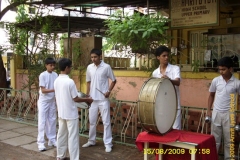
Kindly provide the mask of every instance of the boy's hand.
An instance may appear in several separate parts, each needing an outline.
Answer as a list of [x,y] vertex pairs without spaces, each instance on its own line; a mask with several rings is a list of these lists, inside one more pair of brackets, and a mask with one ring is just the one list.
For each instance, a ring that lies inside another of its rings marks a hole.
[[90,97],[87,97],[86,99],[86,103],[90,106],[93,101],[94,100]]
[[109,97],[111,92],[107,91],[109,92],[107,92],[104,94],[105,98],[108,98]]

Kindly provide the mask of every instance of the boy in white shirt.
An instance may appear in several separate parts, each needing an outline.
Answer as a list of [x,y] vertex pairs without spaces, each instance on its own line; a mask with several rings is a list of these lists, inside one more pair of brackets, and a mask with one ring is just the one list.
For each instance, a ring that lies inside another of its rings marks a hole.
[[59,76],[54,72],[56,61],[52,58],[46,58],[45,63],[46,71],[42,72],[39,77],[39,87],[40,87],[38,103],[38,133],[37,142],[39,151],[45,151],[46,149],[45,145],[44,144],[45,142],[44,135],[46,131],[46,136],[48,139],[48,145],[51,146],[55,146],[56,148],[56,108],[55,99],[54,86],[53,86],[55,79]]
[[[81,147],[89,147],[96,144],[96,124],[98,116],[98,111],[100,110],[103,123],[104,127],[104,134],[103,139],[105,147],[105,151],[107,152],[111,152],[112,150],[112,133],[111,128],[110,111],[110,107],[109,96],[116,83],[116,79],[110,66],[102,61],[101,62],[102,51],[99,49],[92,49],[90,53],[92,62],[94,62],[87,67],[86,79],[87,85],[87,94],[94,99],[94,100],[89,111],[89,124],[90,122],[89,138],[88,142]],[[111,83],[109,87],[109,79],[111,79]]]
[[178,109],[175,121],[173,125],[173,129],[176,129],[181,130],[181,113],[180,96],[179,89],[181,77],[180,73],[180,69],[177,65],[173,65],[169,63],[169,59],[170,49],[165,46],[159,46],[156,50],[155,57],[159,60],[160,64],[158,68],[154,70],[153,74],[152,72],[152,77],[159,78],[166,78],[170,80],[173,84],[175,87],[177,95],[178,103]]
[[61,72],[59,75],[59,77],[55,80],[54,85],[57,106],[58,110],[59,124],[59,128],[57,136],[57,160],[61,160],[65,158],[67,150],[68,147],[69,149],[70,160],[79,160],[79,127],[78,110],[76,106],[75,107],[75,102],[86,102],[90,105],[91,104],[93,100],[90,98],[82,98],[78,97],[77,90],[76,86],[73,80],[69,78],[68,74],[71,72],[72,64],[71,60],[70,60],[66,58],[63,58],[59,60],[59,68]]
[[[236,78],[234,76],[232,72],[233,72],[233,62],[231,58],[229,57],[222,57],[218,62],[218,68],[220,75],[221,76],[216,77],[213,79],[209,89],[209,96],[208,101],[207,116],[213,116],[212,117],[211,128],[211,134],[215,137],[217,150],[218,152],[221,142],[222,135],[223,135],[224,147],[224,159],[234,159],[234,157],[230,157],[230,151],[231,153],[230,147],[231,143],[230,124],[230,116],[231,100],[231,95],[234,95],[234,102],[236,102],[236,98],[240,95],[240,81]],[[213,107],[212,115],[211,114],[210,110]]]

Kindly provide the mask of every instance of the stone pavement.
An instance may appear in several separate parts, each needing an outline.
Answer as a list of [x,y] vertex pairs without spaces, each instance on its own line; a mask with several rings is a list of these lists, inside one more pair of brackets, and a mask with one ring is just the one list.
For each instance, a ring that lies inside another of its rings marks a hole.
[[[0,141],[9,145],[21,147],[28,150],[35,151],[39,152],[37,146],[36,139],[37,141],[37,132],[38,134],[37,128],[36,126],[26,125],[28,124],[19,123],[2,119],[0,117]],[[51,157],[55,157],[56,152],[54,148],[48,148],[48,150],[44,152],[41,153]]]
[[[16,122],[3,119],[0,118],[0,142],[8,144],[12,146],[20,147],[26,150],[39,152],[40,153],[49,157],[54,160],[56,159],[56,148],[50,147],[49,148],[48,146],[47,151],[41,152],[38,151],[36,140],[37,140],[37,127],[35,126],[22,123],[18,123]],[[95,159],[102,160],[139,160],[143,159],[143,153],[138,151],[137,147],[128,146],[120,144],[115,144],[111,153],[107,153],[105,152],[105,148],[102,141],[98,140],[96,145],[89,148],[84,148],[80,147],[80,159],[83,160],[97,160]],[[80,136],[80,146],[87,142],[87,138],[85,137]]]

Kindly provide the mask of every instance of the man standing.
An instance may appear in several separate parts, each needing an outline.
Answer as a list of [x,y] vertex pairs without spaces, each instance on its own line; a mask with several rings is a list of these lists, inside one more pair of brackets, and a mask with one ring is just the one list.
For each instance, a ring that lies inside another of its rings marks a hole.
[[[87,94],[94,99],[94,100],[89,110],[89,121],[90,123],[89,138],[88,142],[81,147],[89,147],[96,144],[96,124],[98,116],[98,111],[100,110],[103,123],[104,127],[104,134],[103,139],[105,146],[105,151],[107,152],[111,152],[112,148],[112,135],[111,128],[110,111],[110,107],[109,96],[116,83],[116,79],[110,66],[102,61],[101,62],[102,51],[99,49],[93,49],[90,53],[92,62],[94,62],[87,67],[86,79],[87,83]],[[109,84],[109,79],[111,79],[111,83],[109,87]]]
[[91,104],[93,100],[90,98],[82,98],[78,97],[77,90],[76,86],[73,80],[69,78],[68,74],[71,72],[72,64],[71,60],[70,60],[66,58],[63,58],[59,60],[59,68],[61,72],[59,76],[55,81],[54,84],[55,93],[56,97],[56,101],[58,109],[59,124],[59,128],[57,136],[57,160],[62,160],[65,158],[67,151],[67,147],[69,150],[70,160],[79,160],[79,127],[78,110],[76,106],[75,107],[75,102],[86,102],[89,104]]
[[231,95],[235,95],[233,100],[236,105],[236,98],[240,93],[240,85],[239,80],[234,77],[232,73],[233,71],[233,62],[231,58],[229,57],[224,57],[218,61],[218,67],[220,75],[220,76],[216,77],[213,79],[209,89],[210,94],[209,95],[208,101],[207,116],[211,116],[210,111],[213,104],[212,120],[211,125],[211,134],[215,137],[217,150],[218,152],[220,146],[222,134],[223,134],[224,142],[224,159],[226,159],[230,158],[230,143],[231,145],[230,136],[230,110],[230,106],[232,99],[231,100]]
[[178,66],[170,64],[169,61],[169,59],[170,49],[165,46],[159,46],[156,50],[155,56],[159,61],[160,63],[159,68],[158,68],[152,73],[152,77],[159,78],[166,78],[170,80],[173,84],[175,87],[177,95],[178,103],[178,109],[176,117],[176,119],[173,125],[173,129],[176,129],[181,130],[181,112],[180,97],[179,88],[181,76],[180,73],[180,69]]

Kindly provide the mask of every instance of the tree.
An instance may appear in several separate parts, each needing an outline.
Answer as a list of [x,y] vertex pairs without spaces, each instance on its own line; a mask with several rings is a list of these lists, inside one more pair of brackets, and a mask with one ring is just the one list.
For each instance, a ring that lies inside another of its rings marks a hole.
[[25,71],[27,71],[28,78],[24,84],[22,89],[26,89],[30,90],[34,89],[38,90],[39,85],[38,84],[38,78],[39,74],[45,70],[44,60],[48,57],[52,57],[56,58],[55,49],[55,44],[58,40],[58,36],[56,34],[52,33],[54,29],[59,29],[59,24],[54,21],[52,17],[45,17],[43,21],[42,9],[48,9],[43,6],[38,7],[36,13],[30,17],[26,12],[25,5],[19,5],[18,8],[16,20],[16,23],[23,23],[21,24],[28,23],[29,19],[34,17],[35,21],[39,21],[41,26],[40,30],[36,30],[38,24],[35,24],[34,29],[31,28],[31,32],[27,26],[29,25],[24,25],[24,27],[18,28],[14,23],[6,25],[9,31],[10,41],[13,45],[14,53],[23,57],[24,67]]
[[105,21],[106,25],[108,28],[106,32],[107,36],[107,44],[104,48],[112,48],[110,46],[118,45],[120,51],[126,50],[130,46],[133,52],[128,54],[137,53],[142,55],[147,54],[150,58],[150,54],[154,52],[157,47],[161,44],[166,44],[170,38],[166,33],[168,26],[168,18],[164,17],[160,14],[148,15],[140,15],[139,13],[135,13],[131,16],[125,15],[127,16],[122,17],[122,12],[117,11],[106,20]]
[[113,45],[118,44],[121,50],[122,49],[127,47],[125,46],[130,46],[135,53],[141,53],[145,54],[150,52],[160,44],[162,44],[166,43],[169,38],[166,34],[166,30],[170,27],[167,26],[168,18],[164,17],[159,14],[149,15],[143,15],[143,16],[138,13],[136,13],[131,16],[127,16],[123,17],[121,16],[121,12],[117,12],[111,16],[105,21],[106,25],[108,28],[107,30],[108,44]]
[[[7,12],[8,11],[22,4],[34,4],[34,2],[27,2],[27,0],[9,0],[10,4],[11,5],[9,5],[1,11],[0,12],[0,21],[2,18]],[[7,87],[6,80],[6,71],[4,67],[2,56],[2,55],[4,51],[4,49],[3,51],[1,47],[0,52],[0,88],[5,88]],[[1,90],[0,92],[1,94]]]

